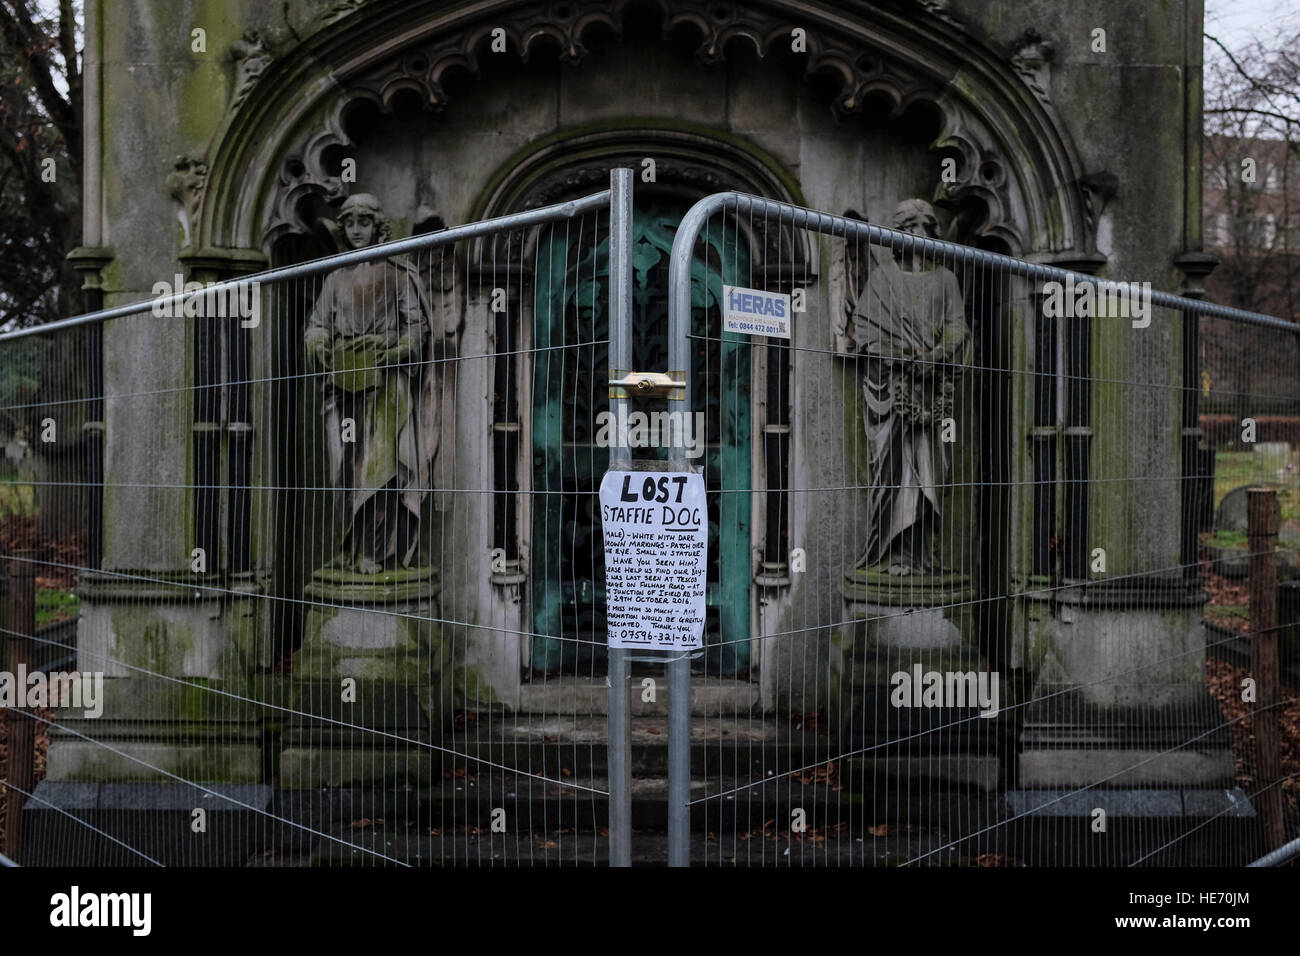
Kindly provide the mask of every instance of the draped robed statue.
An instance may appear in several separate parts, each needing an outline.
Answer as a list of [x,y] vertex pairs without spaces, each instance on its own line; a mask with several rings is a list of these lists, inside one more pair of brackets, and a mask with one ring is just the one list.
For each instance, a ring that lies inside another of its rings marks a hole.
[[[434,465],[446,456],[441,424],[452,417],[444,371],[434,359],[445,354],[446,341],[417,268],[401,256],[338,268],[327,276],[308,320],[304,340],[309,362],[324,375],[322,411],[332,484],[336,491],[336,518],[343,530],[343,548],[330,564],[340,569],[368,574],[412,566],[419,548],[421,505],[443,471]],[[374,195],[354,194],[342,204],[339,221],[349,246],[359,248],[389,239],[389,222]]]
[[[941,436],[944,419],[955,418],[954,404],[960,367],[969,363],[971,343],[959,283],[954,273],[920,252],[905,251],[897,259],[889,248],[870,246],[869,260],[860,264],[866,276],[834,332],[850,352],[859,356],[866,436],[871,463],[869,497],[870,529],[857,566],[897,576],[942,571],[931,540],[942,513],[941,489],[950,468],[949,451]],[[919,236],[938,238],[937,220],[930,204],[916,198],[899,203],[893,219],[894,229]],[[851,269],[850,287],[856,286],[856,269]]]

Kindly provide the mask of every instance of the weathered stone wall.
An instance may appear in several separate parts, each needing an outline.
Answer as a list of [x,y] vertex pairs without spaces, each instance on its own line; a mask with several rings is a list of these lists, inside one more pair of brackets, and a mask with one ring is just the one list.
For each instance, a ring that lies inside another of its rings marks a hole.
[[[668,42],[638,19],[622,38],[600,36],[576,69],[542,55],[522,64],[514,53],[480,56],[480,74],[449,80],[450,103],[443,112],[380,117],[356,143],[357,191],[375,192],[395,217],[394,235],[408,231],[420,194],[451,225],[485,213],[484,195],[530,147],[557,133],[639,118],[658,128],[705,126],[727,140],[756,146],[811,207],[837,212],[852,208],[882,221],[901,197],[935,195],[942,151],[930,148],[937,127],[915,112],[892,119],[874,102],[861,113],[837,120],[824,83],[804,80],[800,61],[774,56],[762,61],[741,42],[728,47],[725,61],[706,69],[695,60],[695,37]],[[1179,277],[1170,260],[1198,240],[1200,217],[1192,129],[1199,98],[1200,2],[1062,4],[1048,1],[1009,4],[956,0],[950,12],[970,41],[1009,60],[1029,27],[1053,47],[1044,91],[1084,175],[1111,173],[1119,187],[1112,198],[1093,195],[1103,275],[1173,289]],[[178,156],[210,159],[239,71],[228,50],[246,29],[258,29],[276,57],[286,55],[332,3],[186,0],[101,3],[88,5],[99,23],[87,32],[102,62],[99,183],[102,242],[116,253],[105,274],[106,305],[142,296],[178,270],[187,230],[198,231],[164,186]],[[189,523],[184,491],[127,492],[132,484],[184,485],[188,480],[190,347],[180,321],[143,318],[119,322],[105,341],[109,390],[158,394],[110,405],[106,481],[119,486],[107,498],[106,563],[116,567],[183,568],[189,547],[178,535],[163,541],[144,516],[169,513]],[[1094,390],[1093,476],[1110,480],[1090,506],[1098,546],[1114,547],[1110,573],[1174,566],[1178,557],[1178,496],[1167,478],[1179,452],[1176,393],[1165,406]],[[791,496],[791,545],[807,549],[808,566],[755,622],[771,632],[816,626],[806,639],[761,642],[768,705],[775,703],[775,680],[819,696],[833,658],[829,634],[842,617],[842,566],[865,536],[850,500],[824,493]],[[847,443],[855,427],[840,411],[857,390],[841,360],[831,357],[824,243],[813,243],[817,276],[807,320],[796,324],[791,479],[794,488],[837,488],[862,480]],[[1167,315],[1143,331],[1115,322],[1093,325],[1093,371],[1117,380],[1171,386],[1180,383],[1179,331]],[[942,102],[963,124],[984,123],[1004,144],[1013,220],[1026,206],[1025,192],[1075,191],[1076,183],[1040,183],[1013,158],[1032,149],[999,104],[970,100],[964,50],[953,49]],[[444,570],[443,614],[456,621],[483,622],[493,613],[481,554],[448,555],[466,566]],[[464,423],[482,426],[491,390],[486,362],[467,363],[458,387]],[[487,474],[487,434],[465,432],[457,445],[457,484],[476,488]],[[490,527],[486,496],[471,495],[454,517],[458,541]],[[1086,256],[1091,248],[1053,249],[1023,221],[1023,254],[1055,259]],[[501,642],[483,664],[508,700],[512,649]],[[925,17],[918,5],[858,3],[847,15]],[[1022,446],[1028,423],[1020,406],[1006,423],[985,423]],[[328,123],[327,98],[297,119],[303,137]],[[1008,97],[1034,101],[1023,79],[1007,67]],[[206,30],[206,53],[192,53],[191,30]],[[1097,27],[1106,30],[1106,53],[1090,48]],[[1139,514],[1150,530],[1137,537],[1127,531]],[[329,84],[318,75],[305,85],[316,93]],[[266,169],[246,172],[274,188]],[[486,349],[483,328],[465,336]],[[1012,354],[1033,354],[1020,340]]]

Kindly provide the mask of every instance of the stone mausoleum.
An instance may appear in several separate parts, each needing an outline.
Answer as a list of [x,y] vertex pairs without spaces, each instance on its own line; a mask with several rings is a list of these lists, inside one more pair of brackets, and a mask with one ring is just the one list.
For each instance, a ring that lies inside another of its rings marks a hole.
[[[889,225],[901,200],[927,200],[942,238],[1072,270],[1198,294],[1201,277],[1201,2],[1013,2],[974,0],[505,0],[445,4],[413,0],[86,1],[85,246],[74,253],[92,308],[140,300],[175,274],[210,282],[334,253],[327,224],[350,194],[376,196],[396,238],[559,202],[606,188],[613,166],[638,170],[636,242],[654,254],[646,308],[666,318],[666,254],[672,226],[699,197],[732,189]],[[964,782],[1017,794],[1078,788],[1119,772],[1111,785],[1208,791],[1230,785],[1231,761],[1222,742],[1162,753],[1213,723],[1204,684],[1200,585],[1181,570],[1190,547],[1182,466],[1195,435],[1183,409],[1184,331],[1180,315],[1160,313],[1146,330],[1106,320],[1060,328],[1037,316],[1029,284],[955,267],[971,355],[954,400],[967,413],[944,508],[947,570],[903,601],[853,563],[865,540],[859,381],[837,351],[835,319],[851,296],[841,243],[791,230],[739,234],[746,286],[807,293],[788,347],[753,348],[716,387],[729,413],[713,489],[750,490],[752,506],[724,508],[710,581],[708,673],[743,685],[763,714],[838,707],[849,747],[871,739],[872,648],[910,646],[861,624],[881,609],[920,609],[916,647],[1003,673],[1000,759],[951,765]],[[156,722],[133,689],[144,668],[212,687],[254,688],[317,636],[307,604],[338,598],[316,574],[328,549],[303,533],[324,511],[311,490],[325,483],[319,407],[300,354],[308,308],[269,310],[240,359],[214,325],[141,316],[106,324],[101,369],[108,400],[95,433],[104,486],[92,508],[101,528],[81,584],[80,648],[114,661],[108,718],[93,733],[184,778],[255,785],[274,761],[303,785],[338,782],[310,758],[311,740],[269,736],[230,699],[213,709],[155,682],[150,692],[193,707],[182,730]],[[571,663],[549,638],[557,626],[600,633],[551,559],[539,502],[523,508],[554,451],[534,446],[552,402],[510,361],[467,361],[456,377],[440,454],[454,488],[488,491],[425,505],[435,567],[421,581],[443,622],[458,706],[526,707],[532,674],[558,673]],[[458,257],[434,293],[459,356],[493,356],[503,333],[488,297],[500,285],[528,307],[503,319],[534,335],[550,321],[530,287],[546,277]],[[51,780],[137,779],[148,774],[91,743],[57,735],[49,755]],[[276,385],[229,393],[217,408],[195,400],[195,387],[218,388],[241,368]],[[223,587],[179,594],[200,545]],[[580,514],[568,541],[588,550],[600,527]],[[1105,581],[1090,570],[1095,548],[1105,548]]]

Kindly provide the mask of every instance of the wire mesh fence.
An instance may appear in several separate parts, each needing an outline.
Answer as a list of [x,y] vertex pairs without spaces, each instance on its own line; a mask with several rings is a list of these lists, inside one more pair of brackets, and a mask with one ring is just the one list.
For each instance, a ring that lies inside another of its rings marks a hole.
[[[692,859],[711,864],[1021,865],[1245,863],[1270,846],[1296,834],[1296,667],[1293,539],[1300,535],[1294,429],[1300,409],[1300,368],[1295,325],[1152,291],[1150,282],[1110,281],[939,240],[934,210],[919,199],[900,203],[888,228],[735,193],[703,200],[678,234],[680,260],[721,233],[734,236],[734,288],[676,328],[694,354],[726,356],[695,379],[706,393],[747,380],[749,423],[725,406],[712,412],[705,433],[734,434],[742,453],[703,465],[744,531],[733,549],[719,538],[718,553],[751,586],[734,625],[717,629],[713,653],[693,677]],[[1263,485],[1281,520],[1272,537],[1247,534],[1247,485]],[[685,268],[674,274],[674,307],[686,316]],[[1263,636],[1281,647],[1260,659]]]
[[[1292,538],[1300,539],[1300,357],[1292,324],[941,240],[927,203],[901,203],[889,228],[730,193],[697,203],[646,188],[632,209],[628,171],[606,193],[389,243],[387,218],[372,196],[353,196],[307,240],[276,247],[272,270],[235,279],[211,265],[159,281],[152,300],[0,338],[0,548],[11,589],[3,612],[5,853],[23,863],[288,865],[703,863],[713,865],[1241,864],[1295,836],[1300,599]],[[691,659],[611,649],[600,480],[617,468],[688,470],[704,478],[708,539],[702,645]]]
[[[8,451],[0,508],[10,581],[33,592],[31,622],[9,626],[8,789],[25,797],[20,863],[590,864],[607,858],[604,709],[592,707],[593,686],[604,686],[604,661],[591,617],[592,550],[583,494],[601,477],[583,388],[608,351],[600,294],[608,281],[609,191],[499,219],[389,243],[390,221],[372,195],[355,195],[321,222],[319,247],[291,246],[273,271],[213,283],[164,277],[150,301],[4,338],[1,403]],[[24,783],[14,771],[15,727],[35,738],[37,765]],[[289,264],[331,247],[350,252]]]

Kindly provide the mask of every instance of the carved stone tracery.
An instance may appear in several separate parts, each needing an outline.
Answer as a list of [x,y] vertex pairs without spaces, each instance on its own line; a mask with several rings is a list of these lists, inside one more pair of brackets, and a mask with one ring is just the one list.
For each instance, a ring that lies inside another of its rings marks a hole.
[[[268,207],[263,207],[261,243],[265,246],[286,233],[308,229],[298,212],[305,197],[336,201],[345,191],[322,157],[329,147],[352,148],[341,118],[350,105],[368,101],[382,114],[394,114],[400,98],[430,112],[445,110],[451,101],[445,80],[457,68],[478,76],[485,56],[514,55],[526,60],[545,44],[555,48],[562,62],[578,67],[590,51],[590,37],[596,27],[622,37],[625,15],[632,5],[657,9],[665,38],[690,28],[700,37],[695,56],[704,67],[725,61],[730,43],[742,37],[763,58],[787,44],[796,25],[806,29],[805,76],[831,76],[838,86],[829,106],[841,118],[859,113],[871,103],[884,103],[894,117],[921,103],[939,116],[941,127],[930,149],[958,157],[957,182],[941,185],[931,199],[947,207],[976,198],[989,210],[978,234],[996,238],[1012,252],[1051,247],[1091,247],[1093,239],[1080,187],[1058,197],[1040,186],[1058,173],[1043,166],[1068,167],[1073,161],[1068,142],[1006,140],[980,115],[986,111],[953,83],[953,71],[968,71],[961,58],[939,64],[921,53],[902,60],[897,36],[877,47],[842,24],[823,25],[811,14],[797,24],[778,2],[760,6],[719,0],[551,0],[535,3],[506,5],[471,22],[467,17],[441,27],[410,29],[406,18],[402,48],[372,57],[355,56],[355,37],[330,81],[341,91],[326,108],[324,131],[299,144],[277,175]],[[955,51],[972,42],[940,3],[936,9],[915,0],[882,0],[880,21],[871,30],[915,31],[919,5],[933,20],[929,29]],[[1038,124],[1046,129],[1057,124],[1044,85],[1050,44],[1026,33],[1009,63],[1000,61],[1010,84],[1019,74],[1048,118]],[[338,4],[306,43],[336,44],[336,59],[344,53],[343,37],[358,28],[357,17],[396,23],[400,3]],[[504,30],[507,54],[491,52],[494,30]],[[1040,189],[1033,189],[1017,171],[1038,167]],[[259,83],[252,88],[256,96],[275,84]],[[1077,183],[1078,171],[1071,169],[1066,182]],[[694,175],[686,168],[675,172],[685,180]],[[1005,86],[998,95],[1016,97]]]

